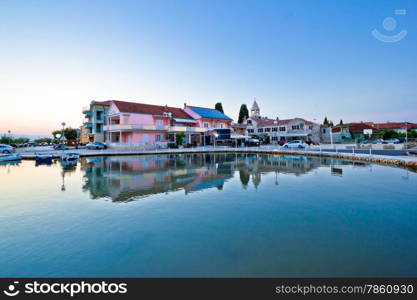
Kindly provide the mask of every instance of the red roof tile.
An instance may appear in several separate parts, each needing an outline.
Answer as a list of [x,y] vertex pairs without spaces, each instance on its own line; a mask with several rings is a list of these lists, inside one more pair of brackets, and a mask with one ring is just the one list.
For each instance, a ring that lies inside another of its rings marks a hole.
[[298,120],[305,123],[307,125],[312,125],[316,123],[314,123],[301,118],[285,119],[279,120],[266,118],[264,117],[259,117],[257,118],[253,118],[253,120],[257,122],[257,127],[274,126],[286,125],[287,124],[293,121]]
[[359,133],[357,132],[363,133],[364,128],[365,129],[369,129],[376,130],[378,129],[374,127],[366,124],[364,123],[350,123],[352,124],[348,124],[349,131],[352,132]]
[[417,124],[410,123],[406,122],[388,122],[386,123],[381,123],[375,124],[375,127],[379,129],[399,129],[403,128],[407,126],[407,129],[411,129],[416,127],[417,125]]
[[152,115],[162,115],[165,113],[171,113],[173,118],[188,119],[194,119],[183,110],[184,109],[174,107],[154,105],[148,104],[139,103],[122,101],[116,100],[111,100],[118,108],[120,112],[129,113],[151,114]]

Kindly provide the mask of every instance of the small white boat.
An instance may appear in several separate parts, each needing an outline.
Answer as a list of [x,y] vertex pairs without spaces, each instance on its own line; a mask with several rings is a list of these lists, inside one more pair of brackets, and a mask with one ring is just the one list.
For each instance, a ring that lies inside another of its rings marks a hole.
[[81,156],[77,153],[66,153],[62,155],[61,158],[62,161],[77,161],[80,157]]
[[417,147],[413,147],[415,148],[408,149],[408,154],[411,155],[417,155]]
[[21,158],[20,154],[6,154],[4,155],[0,155],[0,162],[16,161],[21,160]]

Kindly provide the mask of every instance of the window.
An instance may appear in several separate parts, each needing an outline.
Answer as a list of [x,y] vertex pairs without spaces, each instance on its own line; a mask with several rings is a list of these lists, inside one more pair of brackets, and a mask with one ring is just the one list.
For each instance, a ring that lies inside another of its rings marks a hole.
[[258,128],[258,133],[263,133],[263,128]]
[[164,127],[164,125],[163,120],[156,120],[156,128],[159,129],[163,129]]
[[281,126],[280,128],[279,126],[279,131],[282,131],[280,132],[286,131],[286,127],[285,126]]
[[300,129],[304,129],[304,124],[302,123],[299,124]]
[[146,143],[149,141],[149,135],[147,134],[143,134],[143,142]]
[[204,128],[209,128],[209,123],[208,122],[204,122],[203,124]]
[[224,125],[224,123],[221,123],[220,126],[221,129],[225,128]]
[[278,130],[278,128],[277,127],[273,127],[272,130],[272,132],[277,132]]
[[298,125],[293,125],[292,128],[292,130],[299,130],[300,128],[300,126]]
[[313,125],[309,125],[309,130],[313,130]]
[[247,120],[247,124],[251,125],[252,123],[252,121],[251,120]]
[[102,128],[103,130],[102,124],[96,124],[96,133],[102,133],[103,132]]
[[163,136],[161,135],[156,135],[155,140],[157,142],[162,142],[163,138]]
[[250,133],[254,133],[254,129],[247,129],[247,132]]
[[265,132],[270,132],[271,130],[271,128],[265,128]]
[[278,137],[276,136],[272,136],[271,140],[273,141],[277,141],[278,139]]

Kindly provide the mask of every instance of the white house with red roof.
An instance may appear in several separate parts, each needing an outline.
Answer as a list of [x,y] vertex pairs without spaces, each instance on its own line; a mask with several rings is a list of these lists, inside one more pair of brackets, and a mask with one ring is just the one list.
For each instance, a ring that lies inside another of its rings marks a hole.
[[298,139],[319,143],[321,139],[321,125],[301,118],[286,119],[280,120],[279,118],[273,119],[261,116],[259,106],[255,100],[251,109],[251,115],[244,123],[246,126],[246,135],[253,136],[258,136],[269,137],[271,143],[276,143]]

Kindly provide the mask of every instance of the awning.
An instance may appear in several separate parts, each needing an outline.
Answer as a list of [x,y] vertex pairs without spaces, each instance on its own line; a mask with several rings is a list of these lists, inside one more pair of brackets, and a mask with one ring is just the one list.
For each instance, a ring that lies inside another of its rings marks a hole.
[[174,121],[181,123],[192,123],[194,124],[198,122],[195,120],[188,119],[174,118]]

